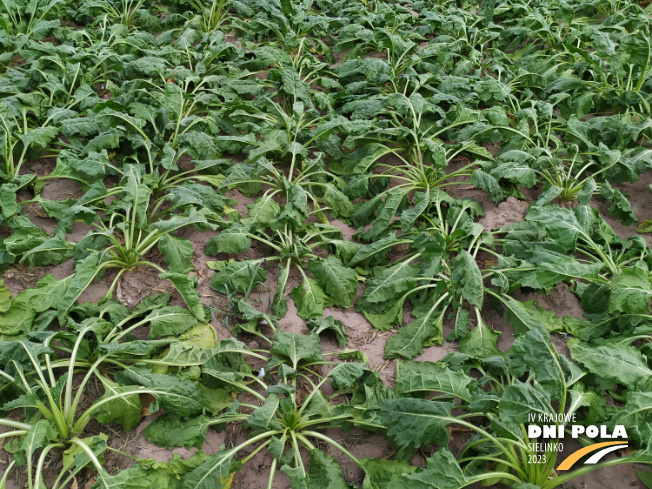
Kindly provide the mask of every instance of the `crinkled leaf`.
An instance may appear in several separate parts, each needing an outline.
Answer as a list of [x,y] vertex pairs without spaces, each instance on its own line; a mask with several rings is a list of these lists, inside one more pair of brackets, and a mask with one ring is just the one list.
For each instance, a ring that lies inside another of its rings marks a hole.
[[409,447],[416,449],[422,446],[428,446],[436,443],[439,447],[447,447],[450,436],[447,426],[451,421],[451,415],[452,403],[438,402],[423,399],[405,398],[400,398],[385,401],[382,405],[381,412],[382,423],[387,427],[387,436],[397,447]]
[[[96,401],[101,404],[100,408],[95,411],[95,416],[98,422],[105,424],[115,422],[123,426],[126,431],[129,431],[140,423],[141,419],[142,407],[138,393],[132,388],[119,385],[105,378],[103,384],[105,391],[104,395]],[[108,398],[114,398],[107,402],[102,402]]]
[[471,394],[469,388],[475,385],[476,381],[472,377],[461,371],[454,371],[447,367],[442,365],[430,362],[422,362],[408,361],[406,362],[397,362],[396,387],[397,394],[402,396],[406,394],[420,392],[428,393],[437,392],[456,397],[467,401],[471,401]]
[[166,414],[155,419],[146,427],[143,433],[148,440],[156,445],[171,449],[175,447],[182,447],[189,448],[193,446],[200,449],[203,444],[212,418],[207,416],[202,415],[185,420],[174,414]]
[[335,335],[339,349],[345,347],[348,342],[348,337],[346,333],[345,326],[341,321],[337,320],[332,316],[325,317],[327,318],[319,317],[308,320],[306,323],[313,333],[320,335],[323,331],[332,331]]
[[482,276],[477,264],[472,256],[466,250],[462,250],[452,261],[453,273],[453,280],[462,284],[461,292],[462,296],[473,306],[480,309],[482,306],[484,294]]
[[305,362],[310,363],[322,361],[321,348],[318,335],[313,333],[306,335],[299,335],[294,333],[279,331],[274,337],[274,342],[270,352],[279,357],[288,360],[293,368],[296,369],[300,363]]
[[568,341],[571,356],[574,360],[584,365],[590,372],[607,379],[612,379],[632,389],[642,389],[650,383],[652,371],[648,366],[647,359],[637,348],[625,344],[593,345],[574,340]]
[[326,293],[324,291],[315,280],[305,276],[303,282],[292,290],[291,296],[294,301],[297,308],[297,314],[304,319],[309,319],[323,316],[323,311],[328,301]]
[[497,340],[500,335],[500,332],[495,331],[483,322],[479,322],[460,342],[460,351],[469,355],[480,358],[487,358],[495,355],[499,355],[500,353],[497,347]]
[[180,238],[166,234],[161,239],[158,244],[158,249],[163,255],[171,272],[182,273],[186,273],[194,268],[192,261],[194,254],[192,243],[188,240],[184,238]]
[[170,272],[165,272],[158,275],[161,280],[168,279],[180,293],[188,308],[199,321],[203,321],[205,318],[205,314],[203,306],[200,301],[199,293],[196,289],[197,279],[193,277],[180,273]]
[[319,284],[327,294],[329,300],[336,305],[346,308],[350,307],[355,296],[358,287],[357,274],[354,270],[343,266],[338,258],[333,255],[329,255],[326,259],[318,258],[311,259],[308,263],[308,267]]
[[612,280],[612,289],[609,301],[609,307],[608,309],[610,313],[646,314],[650,312],[650,300],[652,297],[652,289],[650,281],[650,272],[641,268],[627,268],[618,275],[614,276]]

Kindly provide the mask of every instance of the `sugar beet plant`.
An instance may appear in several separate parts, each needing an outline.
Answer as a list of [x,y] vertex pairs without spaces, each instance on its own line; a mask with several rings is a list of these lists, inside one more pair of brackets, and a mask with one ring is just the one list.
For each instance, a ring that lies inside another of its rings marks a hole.
[[[325,361],[321,354],[318,337],[314,335],[304,336],[280,332],[275,337],[264,375],[254,376],[244,371],[235,376],[223,370],[224,363],[216,356],[216,362],[209,361],[202,368],[203,375],[220,385],[239,391],[248,391],[261,407],[235,403],[233,408],[214,418],[203,417],[185,421],[173,416],[162,417],[149,426],[145,434],[151,440],[164,446],[201,446],[208,427],[220,426],[232,421],[242,421],[252,432],[246,441],[232,448],[223,448],[185,477],[184,487],[204,488],[211,487],[229,487],[233,472],[262,450],[268,450],[274,457],[269,473],[267,487],[273,487],[274,478],[278,469],[287,474],[293,484],[309,485],[345,484],[336,461],[332,456],[323,453],[316,445],[326,444],[347,456],[351,461],[363,469],[369,460],[357,457],[322,430],[336,426],[356,427],[376,431],[383,429],[364,408],[330,402],[341,392],[353,392],[360,402],[365,397],[360,390],[363,381],[377,385],[378,379],[360,363],[334,363]],[[328,381],[336,392],[327,398],[321,389]],[[310,471],[304,466],[303,452],[309,453]],[[317,373],[327,365],[334,365],[326,375]],[[234,354],[252,355],[252,352],[233,350]],[[253,384],[258,390],[248,386],[247,378],[254,380]],[[243,458],[237,459],[240,453],[247,453]],[[249,413],[237,412],[254,409]]]
[[[189,306],[199,318],[203,318],[203,310],[196,296],[192,280],[183,273],[192,269],[193,248],[189,241],[175,236],[171,233],[188,225],[211,227],[204,210],[208,211],[209,218],[222,219],[208,206],[198,210],[191,204],[202,203],[208,188],[197,185],[184,188],[181,196],[173,190],[182,188],[172,180],[164,189],[170,191],[164,196],[176,203],[164,213],[158,212],[163,199],[153,200],[153,190],[144,183],[140,169],[136,166],[126,165],[120,198],[113,201],[107,210],[110,215],[107,223],[96,221],[98,231],[92,232],[75,246],[83,259],[78,261],[75,273],[61,305],[61,312],[66,313],[86,287],[94,280],[97,275],[108,269],[119,269],[104,298],[110,298],[122,275],[137,267],[151,267],[158,271],[162,278],[169,278]],[[158,247],[170,266],[170,270],[166,271],[157,264],[147,260],[146,256],[154,247]],[[179,208],[183,209],[183,215],[171,212]],[[101,249],[84,248],[84,246],[91,246]],[[162,219],[167,214],[168,219]]]
[[[650,217],[639,200],[652,168],[652,71],[649,2],[478,0],[440,2],[429,0],[215,0],[208,2],[117,0],[0,0],[0,395],[1,455],[8,460],[0,485],[39,489],[137,487],[195,489],[249,485],[247,466],[259,457],[269,461],[263,484],[270,489],[287,476],[291,487],[455,489],[478,483],[526,489],[551,489],[589,471],[635,462],[650,464],[652,299],[652,260],[648,236]],[[560,455],[550,449],[536,450],[527,436],[528,414],[573,415],[584,425],[626,426],[631,451],[566,473],[556,470]],[[192,457],[156,462],[134,456],[134,446],[117,444],[146,419],[143,443],[197,449]],[[384,457],[365,458],[339,435],[356,429],[387,445]],[[439,344],[454,352],[435,364],[416,360]],[[129,295],[136,278],[147,275],[163,284],[140,288],[140,303]],[[226,434],[223,448],[209,443],[216,430]],[[284,332],[305,325],[310,334]],[[382,349],[383,360],[366,356]]]

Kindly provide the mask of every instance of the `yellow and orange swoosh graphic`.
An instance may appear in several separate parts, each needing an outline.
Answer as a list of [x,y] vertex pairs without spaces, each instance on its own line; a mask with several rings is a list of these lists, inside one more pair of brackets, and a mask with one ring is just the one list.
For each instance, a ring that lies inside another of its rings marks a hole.
[[[611,442],[605,442],[593,444],[576,451],[565,459],[556,469],[557,471],[562,470],[569,470],[579,459],[588,454],[601,448],[618,445],[625,447],[627,446],[627,441],[615,441]],[[605,451],[605,455],[609,451]]]

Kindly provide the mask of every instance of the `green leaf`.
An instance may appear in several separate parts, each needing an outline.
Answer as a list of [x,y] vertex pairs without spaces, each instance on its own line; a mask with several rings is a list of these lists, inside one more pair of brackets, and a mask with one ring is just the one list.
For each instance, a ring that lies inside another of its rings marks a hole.
[[29,332],[32,328],[37,314],[57,306],[60,302],[68,286],[71,281],[70,277],[60,281],[56,279],[53,275],[48,275],[38,281],[38,288],[34,289],[26,289],[13,299],[5,314],[0,319],[0,333],[4,335],[11,336],[21,335]]
[[102,383],[105,389],[104,395],[97,400],[98,403],[110,397],[121,395],[122,396],[103,403],[98,410],[95,411],[95,416],[98,422],[104,424],[115,422],[123,426],[126,431],[129,431],[140,423],[141,419],[142,409],[139,394],[130,387],[121,386],[113,382],[106,378],[104,378]]
[[365,478],[362,485],[362,489],[395,489],[396,486],[392,484],[393,477],[412,473],[418,469],[407,462],[385,459],[367,458],[362,460],[362,464],[365,474]]
[[251,239],[246,228],[237,225],[236,227],[228,228],[214,236],[207,242],[205,250],[206,254],[212,255],[216,255],[219,253],[245,253],[251,246]]
[[232,450],[226,450],[223,445],[219,451],[187,475],[183,481],[182,489],[229,489],[231,485],[232,474],[239,468],[237,463],[234,463],[233,457],[236,453]]
[[641,392],[629,391],[627,394],[626,404],[623,408],[618,410],[616,415],[611,422],[615,425],[621,424],[627,427],[631,427],[642,426],[652,420],[652,392]]
[[48,235],[36,227],[24,216],[16,216],[10,219],[11,227],[16,230],[11,235],[3,240],[4,248],[10,253],[15,256],[21,255],[40,245],[48,239]]
[[157,445],[170,449],[177,447],[182,447],[189,448],[193,446],[199,449],[203,445],[209,427],[213,418],[202,415],[186,420],[181,419],[179,416],[172,414],[166,414],[155,419],[146,427],[143,433],[147,440]]
[[415,201],[414,206],[410,209],[402,212],[400,220],[401,224],[401,228],[404,232],[410,230],[418,218],[427,208],[431,203],[431,196],[429,188],[427,192],[416,192],[414,196]]
[[[564,331],[563,319],[557,316],[554,311],[548,311],[537,305],[533,299],[529,301],[520,301],[520,306],[519,310],[524,312],[536,322],[531,324],[542,324],[549,333]],[[515,318],[515,313],[510,310],[507,316],[510,323],[513,321],[518,324],[518,319]]]
[[[279,90],[288,95],[292,95],[295,102],[293,110],[296,112],[303,112],[303,110],[297,110],[297,100],[300,100],[304,102],[310,107],[312,107],[312,99],[310,95],[310,89],[308,84],[302,80],[300,75],[294,67],[285,67],[280,72],[280,85]],[[284,0],[281,3],[281,9],[284,14],[290,16],[290,14],[294,9],[291,2]]]
[[341,489],[348,489],[349,487],[342,477],[340,466],[333,456],[325,454],[320,449],[314,449],[309,451],[310,463],[310,468],[309,473],[303,476],[300,469],[294,469],[286,465],[280,469],[290,477],[291,489],[309,489],[316,488]]
[[198,211],[193,208],[187,215],[173,214],[168,220],[158,221],[151,225],[152,228],[163,233],[170,233],[178,229],[188,226],[202,226],[211,229],[215,229],[216,227],[207,221],[205,213]]
[[[265,321],[274,329],[277,323],[277,319],[260,311],[243,299],[239,299],[236,301],[232,301],[231,303],[233,311],[237,313],[242,319],[248,323],[252,323],[256,329],[259,323]],[[243,324],[241,327],[245,327]]]
[[[63,467],[62,471],[68,472],[67,471],[75,468],[79,469],[86,466],[92,462],[91,458],[85,450],[78,445],[73,445],[63,452]],[[104,462],[103,452],[105,452],[107,448],[107,442],[108,436],[101,433],[93,437],[81,438],[80,441],[87,446],[94,455],[102,462]]]
[[569,316],[564,316],[563,321],[564,331],[571,335],[584,341],[590,341],[603,336],[609,329],[612,322],[611,320],[596,322],[598,321],[585,321]]
[[470,304],[479,309],[482,308],[483,298],[484,297],[482,276],[475,259],[466,250],[462,250],[452,261],[453,273],[453,280],[462,284],[461,294]]
[[381,205],[380,210],[376,218],[374,219],[372,228],[364,233],[364,238],[368,240],[375,240],[381,236],[389,226],[393,217],[398,213],[401,204],[410,191],[409,189],[400,187],[395,187],[385,192],[385,202]]
[[100,351],[112,356],[122,355],[146,357],[150,357],[158,353],[170,345],[171,340],[137,340],[133,341],[126,341],[121,343],[117,342],[110,342],[99,346]]
[[60,264],[72,257],[74,253],[74,244],[66,241],[59,237],[55,236],[46,240],[42,243],[23,254],[19,264],[29,264],[30,267],[39,266],[47,266]]
[[180,273],[170,272],[159,273],[159,278],[162,280],[167,279],[174,285],[181,295],[192,314],[200,321],[205,321],[205,314],[203,306],[200,301],[199,293],[196,289],[197,279],[193,277]]
[[381,303],[393,299],[399,295],[413,288],[416,283],[415,277],[418,267],[414,265],[410,265],[409,261],[405,261],[397,263],[388,268],[384,268],[377,272],[373,278],[367,280],[363,300],[370,303]]
[[390,235],[384,238],[376,240],[372,243],[361,246],[347,265],[349,267],[353,267],[358,265],[369,258],[374,255],[388,250],[393,246],[401,242],[396,236]]
[[319,284],[325,291],[328,295],[328,299],[334,304],[344,308],[350,307],[357,291],[358,286],[357,273],[353,270],[343,266],[338,258],[333,255],[329,255],[326,259],[318,258],[311,259],[308,263],[308,267]]
[[557,390],[554,394],[561,396],[564,391],[565,377],[561,364],[559,355],[551,343],[550,335],[543,333],[538,329],[532,329],[518,337],[507,352],[507,365],[514,377],[521,377],[527,372],[534,374],[535,381],[545,385],[553,384]]
[[172,375],[155,374],[146,367],[133,367],[121,370],[116,375],[116,382],[126,386],[142,386],[157,392],[155,396],[163,409],[170,413],[174,413],[185,418],[202,414],[204,408],[212,412],[216,407],[212,400],[207,398],[201,385],[197,382],[191,381]]
[[405,300],[397,300],[392,303],[390,301],[390,308],[384,311],[375,312],[375,308],[370,311],[358,307],[359,305],[364,306],[364,304],[360,305],[360,300],[356,305],[357,310],[362,310],[365,317],[377,330],[384,331],[390,330],[396,325],[401,323],[402,319],[403,307]]
[[17,185],[8,183],[0,186],[0,204],[1,210],[0,215],[6,220],[18,213],[20,209],[20,207],[17,202],[17,197],[16,193],[18,189]]
[[648,489],[652,489],[652,473],[650,472],[645,471],[641,470],[636,470],[636,474],[639,479]]
[[167,234],[162,237],[157,246],[159,250],[165,259],[171,272],[184,274],[194,269],[192,261],[194,256],[194,252],[192,244],[188,239],[171,236]]
[[323,198],[325,202],[339,214],[345,217],[350,216],[353,212],[353,206],[347,196],[331,184],[326,184],[324,188],[324,194]]
[[6,313],[0,319],[0,333],[4,336],[13,336],[22,335],[30,331],[36,317],[37,313],[31,305],[27,302],[22,301],[20,295],[14,299]]
[[381,411],[382,422],[387,428],[387,436],[397,447],[417,449],[422,446],[427,446],[435,444],[442,448],[447,447],[450,436],[447,426],[451,421],[451,415],[452,403],[428,401],[424,399],[401,398],[387,400],[382,404]]
[[313,333],[320,335],[322,332],[330,330],[335,334],[339,348],[344,348],[348,342],[348,337],[346,333],[345,326],[341,321],[337,320],[332,316],[325,317],[327,318],[318,317],[307,321],[306,324]]
[[418,362],[412,361],[402,362],[397,362],[396,385],[397,394],[403,396],[407,394],[421,392],[428,393],[437,392],[456,397],[469,402],[471,401],[471,393],[469,387],[476,387],[476,380],[461,371],[454,371],[443,365],[430,362]]
[[282,331],[278,331],[274,337],[274,343],[270,351],[272,354],[289,361],[292,367],[296,370],[298,366],[301,362],[314,363],[322,360],[321,349],[318,335],[313,333],[306,335],[301,335]]
[[607,209],[610,214],[619,219],[624,226],[630,226],[639,222],[634,213],[630,200],[625,196],[621,190],[617,189],[612,189],[607,183],[600,186],[600,195],[613,204]]
[[650,272],[641,268],[627,268],[618,275],[614,276],[612,280],[612,291],[609,300],[609,313],[613,314],[618,312],[632,314],[645,314],[649,313],[650,307],[650,300],[652,297],[652,289],[650,283]]
[[486,358],[501,354],[497,348],[497,340],[500,335],[500,333],[487,326],[481,320],[460,342],[460,351],[469,355],[481,358]]
[[540,195],[537,201],[537,205],[541,206],[545,206],[551,202],[563,192],[563,188],[553,185],[551,185],[547,190]]
[[393,477],[400,479],[405,485],[411,489],[460,489],[470,484],[466,478],[460,466],[452,453],[445,448],[442,448],[427,460],[427,467],[412,473]]
[[536,384],[522,383],[517,381],[505,387],[499,406],[500,419],[508,425],[520,425],[526,423],[529,419],[529,414],[535,414],[538,420],[539,415],[549,417],[554,416],[555,412],[551,405],[551,399],[547,390],[541,384]]
[[529,261],[538,265],[536,273],[536,277],[539,282],[546,285],[553,285],[562,280],[566,280],[570,278],[581,278],[587,280],[596,280],[600,271],[605,265],[602,263],[581,263],[574,258],[565,256],[558,254],[553,254],[554,261],[541,263],[533,259]]
[[[345,174],[359,174],[366,173],[371,166],[382,156],[391,152],[385,145],[377,143],[369,143],[360,146],[357,150],[349,155],[349,160],[344,162],[336,161],[330,165],[330,169],[333,173],[342,175]],[[370,107],[373,106],[376,108],[373,103],[367,102]]]
[[242,260],[244,261],[233,262],[229,263],[217,273],[213,275],[211,282],[211,288],[219,292],[230,296],[238,291],[245,292],[253,281],[254,284],[264,282],[266,273],[265,269],[261,265],[263,260]]
[[48,145],[59,133],[59,129],[51,126],[49,127],[39,127],[31,130],[23,134],[17,134],[17,136],[23,143],[25,147],[29,147],[33,145],[42,148]]
[[572,358],[586,367],[590,372],[607,379],[612,379],[631,389],[644,389],[650,382],[652,371],[648,366],[646,357],[636,348],[625,344],[599,345],[594,345],[583,343],[578,340],[570,340],[568,344]]
[[[54,171],[49,174],[49,177],[60,177],[75,180],[86,186],[92,186],[103,179],[107,167],[109,163],[106,151],[99,152],[91,151],[84,157],[80,158],[80,156],[69,151],[62,149],[59,153]],[[107,133],[107,141],[112,142],[113,136]],[[92,142],[86,147],[91,150]],[[98,142],[104,137],[100,136]],[[119,144],[119,138],[114,138],[116,139]]]
[[475,186],[489,193],[492,202],[497,203],[505,199],[508,195],[494,176],[480,169],[475,169],[471,176],[471,183]]
[[435,308],[434,306],[423,315],[407,325],[400,328],[396,335],[389,338],[385,347],[385,358],[390,359],[401,357],[407,359],[411,359],[420,354],[423,350],[424,344],[441,344],[443,340],[442,324],[445,311],[445,307]]
[[162,293],[147,298],[142,301],[133,309],[132,314],[137,317],[137,316],[141,316],[158,309],[167,305],[171,297],[170,293]]
[[277,419],[280,401],[279,395],[274,393],[269,393],[262,406],[259,407],[246,418],[246,423],[249,428],[256,431],[260,431],[282,429],[279,419]]
[[570,393],[571,399],[569,406],[566,412],[569,413],[574,413],[581,407],[589,407],[588,414],[585,419],[588,424],[592,424],[596,423],[598,419],[604,419],[609,416],[605,412],[605,408],[607,408],[605,397],[591,390],[585,390],[585,387],[580,383],[578,383],[568,391]]
[[527,221],[535,222],[544,227],[550,236],[566,251],[570,251],[575,249],[578,236],[587,234],[584,228],[577,218],[573,210],[558,207],[553,205],[543,207],[535,206],[532,207],[526,217]]
[[291,265],[284,267],[279,263],[279,276],[277,280],[277,287],[272,302],[272,311],[274,315],[280,318],[284,317],[287,312],[287,301],[285,297],[287,283],[291,267]]
[[309,319],[323,316],[323,310],[327,302],[327,295],[314,279],[305,276],[302,284],[294,288],[291,293],[291,296],[294,301],[297,308],[297,314],[304,319]]
[[459,307],[456,314],[455,321],[455,325],[453,330],[450,334],[447,339],[449,341],[453,341],[458,340],[464,338],[468,334],[470,325],[470,316],[469,312],[461,307]]
[[535,170],[530,167],[526,164],[519,163],[510,161],[500,164],[491,170],[490,174],[499,180],[503,179],[516,184],[529,188],[533,187],[537,182],[537,178]]
[[243,220],[243,224],[259,224],[263,229],[268,227],[277,216],[281,209],[278,203],[273,200],[274,192],[269,192],[257,199],[254,203],[247,206],[248,208],[247,217]]
[[328,374],[331,378],[334,389],[339,390],[352,387],[365,373],[364,365],[360,363],[348,362],[344,362],[336,365]]
[[182,489],[185,480],[185,476],[210,458],[202,452],[197,452],[191,457],[182,460],[179,454],[175,453],[170,461],[161,463],[153,459],[140,460],[140,463],[119,472],[113,476],[103,473],[98,473],[98,480],[90,489]]
[[[109,108],[105,108],[96,115],[95,120],[97,123],[105,127],[125,127],[124,124],[137,130],[141,128],[145,125],[145,121],[131,116],[126,113],[117,111]],[[156,65],[163,61],[152,57],[138,59],[144,66],[148,63],[154,61]],[[151,69],[155,71],[152,64]]]
[[125,166],[124,174],[126,181],[123,190],[122,198],[126,203],[131,204],[131,212],[136,216],[136,222],[139,226],[143,226],[147,221],[147,212],[152,191],[149,187],[142,182],[142,175],[138,166],[129,164]]
[[58,306],[59,321],[62,325],[66,323],[66,315],[77,299],[82,293],[102,270],[101,264],[108,259],[104,253],[94,252],[76,264],[76,270]]
[[547,331],[545,324],[531,314],[527,307],[523,305],[520,301],[514,299],[510,296],[500,296],[507,308],[506,314],[505,315],[510,324],[513,326],[516,333],[525,333],[531,329],[538,329],[543,332]]
[[0,278],[0,313],[5,313],[9,309],[12,299],[12,295],[10,290],[5,286],[4,287],[4,282]]
[[57,434],[55,426],[49,421],[42,419],[32,425],[22,439],[19,448],[20,452],[25,460],[32,457],[36,450],[43,448],[51,441],[56,438]]
[[153,339],[165,336],[180,335],[198,323],[197,318],[186,309],[179,306],[165,306],[154,310],[144,319],[150,323],[149,339]]
[[580,295],[581,304],[585,312],[591,314],[599,314],[607,312],[611,290],[610,285],[602,283],[592,282],[582,291],[578,286],[578,292]]
[[195,348],[210,349],[217,346],[217,335],[213,326],[205,322],[203,322],[195,325],[179,336],[178,340],[186,346],[190,346]]

